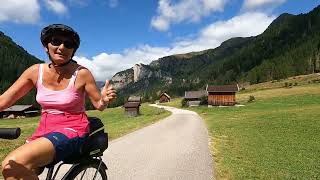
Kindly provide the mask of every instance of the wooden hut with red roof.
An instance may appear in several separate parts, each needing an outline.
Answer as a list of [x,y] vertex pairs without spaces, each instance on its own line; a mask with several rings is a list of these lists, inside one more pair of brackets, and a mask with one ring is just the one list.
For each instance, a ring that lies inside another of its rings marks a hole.
[[159,103],[171,102],[170,101],[171,97],[166,93],[162,93],[160,94]]
[[207,86],[206,91],[207,89],[208,95],[208,105],[217,106],[232,106],[236,104],[236,100],[235,95],[239,90],[239,88],[238,84],[234,84],[236,85],[229,85],[211,86]]

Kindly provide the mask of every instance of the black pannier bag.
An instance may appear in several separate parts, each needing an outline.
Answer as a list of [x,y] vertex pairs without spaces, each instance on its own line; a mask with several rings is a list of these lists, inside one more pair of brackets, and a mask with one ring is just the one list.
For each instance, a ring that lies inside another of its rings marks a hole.
[[87,141],[84,145],[85,154],[95,157],[100,156],[102,156],[104,151],[108,148],[108,135],[105,131],[104,133],[104,125],[100,119],[96,117],[88,117],[89,122],[90,126],[90,131]]

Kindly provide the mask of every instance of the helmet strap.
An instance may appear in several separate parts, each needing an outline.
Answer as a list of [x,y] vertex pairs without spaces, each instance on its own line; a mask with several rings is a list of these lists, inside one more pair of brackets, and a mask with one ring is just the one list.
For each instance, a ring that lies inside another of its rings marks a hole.
[[70,60],[62,64],[55,64],[52,60],[50,64],[49,63],[49,68],[51,68],[51,66],[56,67],[62,67],[67,65],[72,61],[76,62],[74,60],[70,59]]

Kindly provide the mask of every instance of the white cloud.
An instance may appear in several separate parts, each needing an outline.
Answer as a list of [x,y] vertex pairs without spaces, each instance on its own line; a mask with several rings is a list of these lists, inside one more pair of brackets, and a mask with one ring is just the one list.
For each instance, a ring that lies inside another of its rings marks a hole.
[[242,9],[247,10],[257,10],[257,9],[261,10],[265,10],[272,9],[280,5],[286,1],[287,0],[245,0],[243,4]]
[[189,53],[187,52],[198,51],[218,47],[223,42],[233,37],[245,37],[254,36],[262,33],[275,18],[274,16],[269,16],[263,13],[245,13],[228,20],[215,22],[201,30],[196,37],[185,39],[181,39],[171,44],[171,47],[155,47],[148,45],[141,45],[134,48],[126,49],[120,54],[112,54],[102,53],[92,58],[80,57],[75,57],[76,61],[85,66],[92,71],[96,79],[102,81],[109,79],[116,73],[129,68],[138,63],[148,64],[152,61],[162,57],[174,54]]
[[74,56],[74,59],[80,64],[88,68],[93,74],[97,81],[98,80],[103,81],[107,79],[111,79],[112,76],[118,72],[130,68],[135,64],[141,63],[146,64],[150,63],[152,59],[153,60],[160,58],[169,54],[165,54],[170,50],[168,48],[152,47],[148,45],[142,45],[135,48],[123,50],[125,51],[121,54],[112,54],[102,53],[98,55],[91,58]]
[[198,51],[206,49],[218,47],[222,42],[229,39],[233,37],[244,37],[255,36],[262,33],[270,24],[275,18],[274,16],[269,16],[263,13],[246,13],[241,15],[233,17],[233,18],[226,21],[219,21],[212,24],[201,30],[198,37],[192,40],[188,40],[182,41],[175,43],[172,52],[175,53],[184,53],[190,51]]
[[61,14],[66,14],[67,12],[67,8],[63,3],[58,0],[44,0],[46,7],[50,10],[58,14],[63,15]]
[[175,24],[180,23],[185,21],[188,22],[195,22],[199,21],[202,17],[207,16],[211,13],[219,11],[222,12],[224,9],[224,7],[228,0],[181,0],[179,3],[175,4],[172,3],[171,0],[160,0],[158,8],[158,16],[153,17],[151,21],[151,26],[156,29],[160,31],[164,31],[168,30],[171,24]]
[[128,67],[130,66],[126,66],[125,62],[123,62],[122,57],[122,55],[118,54],[113,54],[109,55],[105,53],[102,53],[98,55],[91,58],[93,59],[89,59],[85,57],[79,57],[75,56],[74,59],[75,60],[80,64],[89,69],[97,80],[105,80],[106,78],[110,79],[110,74],[115,74],[116,70],[129,68]]
[[[52,11],[55,13],[62,15],[67,13],[68,9],[60,0],[30,0],[26,1],[22,0],[3,0],[1,1],[0,12],[0,23],[5,21],[19,23],[34,24],[38,23],[41,18],[40,13],[40,2],[43,2],[44,4],[47,9]],[[81,0],[82,3],[85,0]],[[73,0],[69,0],[70,2]]]
[[1,1],[0,10],[0,22],[11,21],[18,23],[29,23],[33,24],[37,22],[40,18],[40,6],[37,0],[30,0],[26,1],[18,0],[3,0]]

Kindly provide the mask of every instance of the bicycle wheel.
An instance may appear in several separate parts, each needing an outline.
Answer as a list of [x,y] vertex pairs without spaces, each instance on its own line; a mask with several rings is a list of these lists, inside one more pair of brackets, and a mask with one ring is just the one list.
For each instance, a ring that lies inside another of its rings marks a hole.
[[105,170],[101,165],[99,169],[98,170],[99,164],[99,162],[94,162],[92,163],[84,164],[80,164],[72,170],[68,176],[65,178],[68,180],[107,180],[107,175]]

